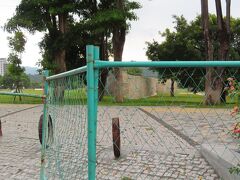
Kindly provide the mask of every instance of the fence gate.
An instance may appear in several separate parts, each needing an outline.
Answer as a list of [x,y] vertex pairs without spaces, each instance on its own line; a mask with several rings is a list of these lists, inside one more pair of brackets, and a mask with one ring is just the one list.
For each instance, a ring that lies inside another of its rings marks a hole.
[[[240,163],[239,144],[239,138],[238,109],[238,86],[240,61],[169,61],[147,62],[110,62],[99,60],[99,48],[92,46],[87,46],[87,66],[64,73],[48,77],[46,81],[47,96],[45,106],[45,120],[43,126],[43,135],[41,179],[118,179],[122,180],[139,179],[234,179],[239,179],[236,173]],[[229,167],[233,172],[235,169],[235,174],[229,174]]]

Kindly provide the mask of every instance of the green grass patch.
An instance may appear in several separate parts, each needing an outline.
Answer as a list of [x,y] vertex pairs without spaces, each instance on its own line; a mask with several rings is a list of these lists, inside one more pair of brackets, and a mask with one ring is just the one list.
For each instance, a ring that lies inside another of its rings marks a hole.
[[[184,89],[180,89],[176,91],[174,98],[167,94],[160,94],[156,96],[138,99],[125,99],[124,102],[120,103],[115,102],[115,98],[111,96],[104,96],[103,100],[98,104],[101,106],[173,106],[206,108],[212,107],[217,108],[230,108],[234,106],[234,105],[238,103],[236,95],[234,98],[227,97],[227,103],[213,106],[208,106],[204,105],[204,95],[200,94],[196,94],[190,93]],[[86,89],[78,89],[74,90],[64,90],[64,97],[61,102],[63,104],[74,105],[78,104],[82,104],[86,105],[87,101],[86,93]],[[22,97],[22,101],[20,101],[18,95],[14,101],[14,96],[4,95],[0,95],[0,103],[15,104],[41,104],[42,102],[41,98],[26,97]],[[42,91],[40,90],[27,89],[22,91],[23,93],[32,94],[42,95]],[[53,99],[55,97],[51,98],[55,101],[57,101]],[[3,92],[7,92],[6,90]]]
[[99,102],[100,105],[109,106],[160,106],[176,106],[187,107],[191,107],[196,108],[194,107],[205,108],[213,107],[216,108],[230,108],[237,104],[237,98],[236,96],[233,100],[229,97],[227,97],[227,102],[224,104],[208,106],[204,104],[204,96],[196,94],[177,94],[173,97],[170,96],[165,94],[159,94],[159,95],[151,97],[144,98],[138,99],[125,99],[124,102],[120,103],[116,103],[114,97],[109,96],[105,96],[101,102]]
[[[3,104],[40,104],[42,103],[42,99],[41,98],[25,97],[21,97],[22,101],[21,99],[21,102],[19,96],[15,96],[5,95],[0,95],[0,103]],[[40,90],[28,89],[24,89],[22,93],[31,94],[41,95],[44,93]],[[11,92],[11,90],[1,90],[0,93],[1,91],[4,92]],[[14,96],[15,97],[15,101],[14,98]]]

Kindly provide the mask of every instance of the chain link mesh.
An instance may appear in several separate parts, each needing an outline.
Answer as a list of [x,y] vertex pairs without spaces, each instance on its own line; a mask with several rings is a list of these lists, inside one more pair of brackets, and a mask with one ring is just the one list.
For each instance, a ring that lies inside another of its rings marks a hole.
[[[97,156],[97,179],[212,179],[220,179],[222,175],[214,164],[213,158],[229,162],[229,167],[225,167],[227,172],[230,167],[240,163],[239,144],[239,139],[234,139],[230,134],[232,127],[237,121],[236,117],[231,116],[231,111],[238,103],[238,94],[233,96],[229,94],[229,77],[239,80],[239,69],[235,68],[157,68],[153,69],[145,68],[140,68],[134,70],[130,68],[122,68],[119,70],[109,69],[101,70],[107,77],[106,83],[103,76],[100,75],[100,84],[104,85],[104,89],[98,92],[105,95],[99,103],[98,112]],[[119,131],[118,138],[113,138],[114,129],[113,128],[113,118],[119,118]],[[114,146],[119,148],[120,153],[120,157],[114,156]],[[205,88],[208,83],[210,88]],[[120,147],[118,141],[120,138]],[[131,72],[139,72],[135,74]]]
[[[218,179],[223,177],[216,165],[215,159],[226,161],[229,166],[225,167],[226,171],[240,162],[239,147],[239,139],[232,136],[232,126],[239,121],[238,116],[233,116],[232,109],[237,107],[239,99],[237,89],[231,94],[231,87],[228,78],[239,80],[239,68],[161,68],[152,70],[148,68],[141,68],[133,70],[128,68],[100,69],[98,94],[99,100],[97,122],[97,133],[96,142],[97,148],[96,179],[118,179],[122,180],[139,179]],[[46,135],[45,158],[44,168],[47,179],[87,179],[88,160],[87,155],[88,150],[87,143],[87,110],[86,77],[82,74],[50,81],[49,86],[49,94],[47,98],[48,112],[48,126]],[[238,114],[237,109],[233,113]]]
[[84,73],[80,74],[50,81],[49,84],[49,89],[47,99],[48,128],[47,129],[45,138],[46,142],[45,151],[45,162],[44,164],[45,174],[48,179],[87,179],[87,169],[88,165],[87,158],[87,154],[88,150],[87,145],[87,112],[86,77]]

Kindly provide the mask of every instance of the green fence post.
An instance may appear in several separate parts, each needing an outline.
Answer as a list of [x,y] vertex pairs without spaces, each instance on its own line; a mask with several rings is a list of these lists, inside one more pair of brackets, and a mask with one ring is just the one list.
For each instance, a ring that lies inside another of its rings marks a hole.
[[47,80],[46,82],[46,78],[49,76],[49,72],[50,71],[46,70],[43,72],[44,78],[44,93],[45,97],[44,102],[43,114],[42,131],[42,139],[41,156],[41,165],[40,178],[41,180],[45,180],[48,178],[46,178],[44,169],[45,167],[45,154],[46,144],[45,139],[47,120],[47,104],[46,100],[48,91],[48,85],[49,87]]
[[[94,80],[95,86],[94,84],[95,88],[94,87],[95,94],[94,92],[95,96],[95,113],[94,111],[95,117],[95,130],[96,132],[95,132],[97,136],[97,118],[98,104],[98,91],[99,75],[99,70],[100,69],[96,68],[94,70],[94,78],[95,82]],[[98,62],[100,58],[99,54],[100,56],[100,52],[99,47],[95,46],[94,49],[94,59],[95,63],[97,60]]]
[[89,44],[86,48],[87,55],[86,60],[87,58],[87,93],[88,117],[88,179],[91,180],[95,180],[96,172],[96,125],[95,127],[96,121],[96,117],[95,113],[96,109],[95,100],[95,90],[94,85],[95,87],[94,72],[94,46],[90,45]]

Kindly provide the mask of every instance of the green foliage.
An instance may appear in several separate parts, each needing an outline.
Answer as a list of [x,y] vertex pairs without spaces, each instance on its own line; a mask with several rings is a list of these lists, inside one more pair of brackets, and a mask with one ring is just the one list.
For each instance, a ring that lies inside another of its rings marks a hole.
[[8,37],[9,43],[9,47],[14,51],[18,53],[22,53],[25,49],[25,47],[26,41],[23,33],[19,31],[15,32],[15,33],[14,37]]
[[122,26],[127,26],[127,21],[130,21],[137,20],[137,17],[133,10],[139,9],[141,7],[139,3],[134,1],[123,0],[123,9],[118,9],[115,0],[101,0],[99,4],[99,10],[95,15],[91,17],[89,22],[88,23],[93,25],[96,26],[104,26],[110,28],[117,23]]
[[29,88],[31,84],[29,76],[25,73],[22,73],[21,76],[20,81],[21,79],[22,86],[25,88]]
[[21,28],[24,28],[33,33],[37,31],[43,32],[44,31],[54,29],[56,24],[53,22],[57,19],[54,19],[56,15],[64,13],[74,12],[75,13],[80,5],[80,1],[72,0],[65,0],[61,1],[55,0],[50,1],[44,0],[22,0],[20,4],[17,7],[15,11],[16,14],[11,18],[10,19],[5,26],[5,29],[10,32],[17,31]]
[[9,63],[8,68],[8,72],[3,78],[3,82],[4,86],[9,88],[13,88],[13,85],[18,91],[21,87],[28,86],[29,86],[29,80],[24,72],[24,68],[23,68],[20,66],[22,62],[21,61],[20,56],[21,58],[21,53],[23,52],[25,48],[24,48],[26,41],[23,33],[19,31],[15,32],[14,36],[8,38],[9,42],[9,47],[11,48],[11,52],[8,57],[8,59],[7,59]]
[[4,73],[6,74],[2,77],[2,88],[7,88],[12,89],[13,87],[14,82],[12,81],[14,81],[12,76],[8,73]]
[[127,71],[128,74],[131,75],[139,76],[142,75],[142,70],[138,68],[128,68]]
[[[138,19],[133,10],[137,9],[141,6],[136,2],[127,0],[123,0],[124,8],[120,11],[116,6],[117,1],[113,0],[87,1],[65,0],[60,1],[56,0],[49,1],[43,0],[22,0],[16,9],[16,13],[8,22],[5,26],[5,29],[10,32],[18,31],[22,28],[27,29],[28,31],[33,33],[37,31],[46,33],[43,39],[40,43],[42,58],[39,63],[44,69],[48,69],[54,71],[58,65],[56,59],[59,52],[64,50],[66,51],[65,62],[68,70],[81,66],[86,65],[85,50],[86,44],[92,44],[99,45],[101,49],[100,56],[107,60],[108,58],[108,53],[111,53],[111,40],[113,27],[118,26],[129,28],[129,21]],[[59,17],[65,17],[66,22],[64,24],[65,31],[62,33],[59,21]]]
[[30,87],[33,88],[42,88],[43,86],[43,76],[41,75],[36,74],[34,75],[28,74],[28,78],[30,79]]
[[[154,61],[168,60],[175,61],[181,60],[182,61],[200,60],[201,61],[205,59],[205,47],[203,35],[201,25],[201,19],[198,15],[193,21],[189,22],[182,16],[173,16],[175,26],[173,32],[167,29],[162,33],[159,34],[166,39],[160,43],[154,40],[151,42],[147,42],[147,49],[146,54],[148,58]],[[195,91],[200,91],[204,89],[204,83],[201,79],[204,74],[200,69],[195,68],[189,69],[188,67],[187,74],[183,67],[181,70],[174,68],[164,69],[164,74],[162,69],[154,69],[159,71],[159,75],[160,79],[164,81],[167,79],[179,79],[180,81],[181,87],[185,88],[189,87],[196,88]],[[240,55],[240,50],[239,52],[240,45],[239,41],[240,37],[240,31],[239,27],[240,23],[240,19],[231,18],[231,45],[229,53],[229,60],[239,59]],[[210,33],[213,40],[214,52],[214,59],[218,59],[219,43],[217,39],[217,19],[215,15],[210,15]],[[191,79],[187,78],[191,74]],[[188,81],[185,80],[188,79]]]
[[1,88],[10,89],[15,89],[16,87],[16,83],[18,83],[19,87],[29,88],[31,84],[30,85],[30,80],[28,76],[24,73],[22,73],[18,76],[16,76],[8,72],[0,79],[2,79],[0,85],[3,87]]

